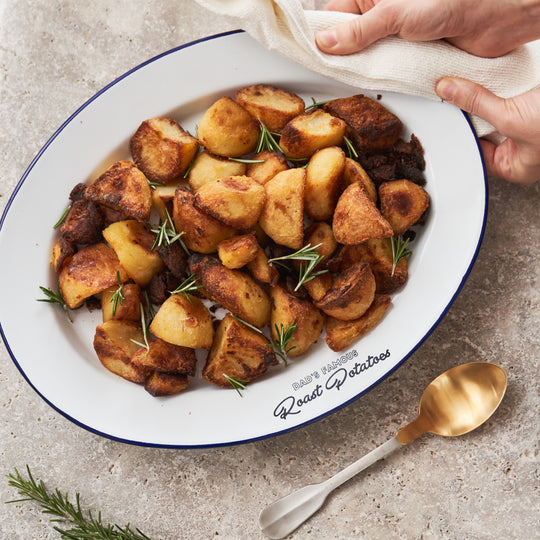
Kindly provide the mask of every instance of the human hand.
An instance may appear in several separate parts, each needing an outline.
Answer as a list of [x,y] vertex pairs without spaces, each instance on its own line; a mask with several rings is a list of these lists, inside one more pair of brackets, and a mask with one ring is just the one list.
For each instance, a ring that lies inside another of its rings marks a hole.
[[411,41],[426,41],[445,39],[456,46],[477,56],[490,57],[500,56],[523,44],[540,37],[540,0],[520,0],[516,1],[504,0],[434,0],[332,0],[325,6],[326,10],[354,13],[360,15],[351,21],[317,33],[316,38],[317,45],[322,51],[331,54],[350,54],[361,50],[381,38],[391,35],[396,35]]
[[505,99],[497,96],[480,85],[467,80],[453,77],[445,77],[436,84],[436,92],[444,101],[451,103],[470,113],[486,120],[497,129],[500,134],[506,138],[499,146],[484,139],[479,140],[488,174],[519,184],[532,184],[540,179],[540,89],[532,90],[513,98]]

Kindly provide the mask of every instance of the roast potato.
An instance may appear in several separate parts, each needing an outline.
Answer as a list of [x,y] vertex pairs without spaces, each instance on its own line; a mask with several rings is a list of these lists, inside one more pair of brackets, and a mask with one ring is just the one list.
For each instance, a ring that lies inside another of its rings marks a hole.
[[54,244],[52,252],[50,262],[55,272],[59,273],[63,265],[66,262],[75,254],[76,250],[74,246],[63,238],[61,235]]
[[169,396],[177,394],[187,388],[189,381],[188,376],[174,373],[166,373],[158,371],[153,371],[148,377],[144,386],[145,390],[155,397]]
[[226,267],[232,269],[237,269],[241,268],[256,258],[260,247],[254,234],[247,234],[230,238],[221,242],[218,246],[218,256],[222,264]]
[[143,368],[151,369],[160,372],[170,373],[193,376],[195,375],[197,358],[194,349],[175,345],[158,338],[150,341],[148,349],[142,348],[132,356],[131,361],[133,365]]
[[279,273],[273,265],[269,264],[265,251],[259,245],[255,258],[247,264],[247,268],[250,273],[256,280],[267,284],[274,285],[277,281],[279,277]]
[[265,150],[253,155],[252,159],[255,163],[248,163],[245,174],[263,185],[276,175],[278,173],[288,169],[289,167],[286,159],[280,153]]
[[65,219],[60,228],[61,235],[64,239],[73,244],[87,244],[96,243],[101,240],[101,233],[103,226],[103,217],[97,205],[91,201],[86,199],[82,199],[72,202],[71,207]]
[[344,187],[346,187],[353,183],[358,182],[362,184],[371,200],[375,203],[377,203],[378,198],[376,186],[360,163],[348,157],[345,160],[345,164],[343,172],[343,179]]
[[141,313],[140,308],[143,298],[141,289],[139,285],[132,283],[126,283],[121,285],[122,297],[114,298],[119,288],[118,286],[109,288],[103,291],[101,298],[102,317],[104,323],[112,319],[137,321],[141,321]]
[[188,178],[189,185],[195,193],[202,185],[227,176],[240,176],[246,174],[247,164],[214,155],[205,150],[199,153],[196,157],[189,171]]

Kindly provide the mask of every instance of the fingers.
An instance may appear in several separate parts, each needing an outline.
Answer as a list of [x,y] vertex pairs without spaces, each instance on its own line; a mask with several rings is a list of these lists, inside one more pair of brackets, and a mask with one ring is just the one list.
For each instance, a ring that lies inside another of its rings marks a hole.
[[331,54],[346,55],[362,50],[375,41],[392,33],[390,29],[392,23],[377,6],[365,13],[353,19],[352,21],[318,32],[316,36],[316,42],[319,48],[324,52]]

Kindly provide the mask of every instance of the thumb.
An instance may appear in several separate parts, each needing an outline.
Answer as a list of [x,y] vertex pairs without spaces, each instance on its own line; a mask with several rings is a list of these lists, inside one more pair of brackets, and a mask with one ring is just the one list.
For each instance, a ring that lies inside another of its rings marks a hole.
[[364,14],[356,17],[350,21],[325,30],[319,31],[316,35],[316,42],[318,47],[324,52],[331,54],[345,55],[357,52],[362,50],[375,41],[392,33],[390,22],[387,17],[382,15],[382,11],[375,6]]

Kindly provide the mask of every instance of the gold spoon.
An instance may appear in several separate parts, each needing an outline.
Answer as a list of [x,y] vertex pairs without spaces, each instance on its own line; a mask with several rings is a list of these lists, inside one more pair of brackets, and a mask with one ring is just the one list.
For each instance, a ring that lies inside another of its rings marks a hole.
[[283,538],[292,532],[320,508],[330,492],[366,468],[389,454],[396,449],[412,441],[427,432],[444,436],[457,436],[470,432],[486,421],[498,407],[504,395],[507,385],[507,375],[503,368],[489,362],[475,362],[453,367],[439,376],[426,387],[420,402],[419,413],[416,419],[398,431],[395,436],[357,461],[322,483],[308,485],[276,501],[264,509],[259,516],[259,525],[263,533],[273,539]]

